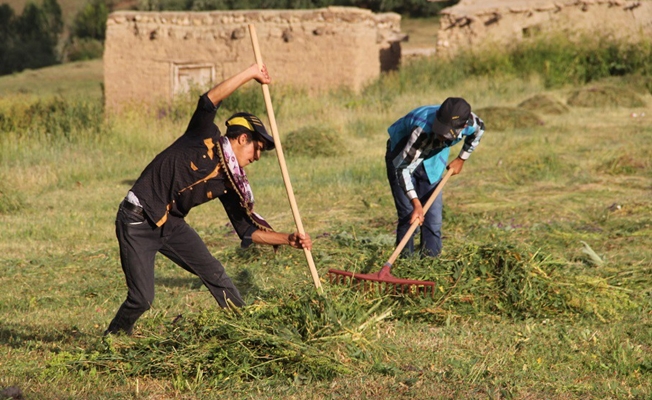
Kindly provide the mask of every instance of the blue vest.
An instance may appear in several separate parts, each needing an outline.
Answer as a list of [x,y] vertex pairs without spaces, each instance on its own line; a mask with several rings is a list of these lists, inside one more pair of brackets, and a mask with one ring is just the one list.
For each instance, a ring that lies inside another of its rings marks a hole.
[[[421,127],[424,133],[432,136],[432,127],[439,105],[428,105],[416,108],[390,126],[388,132],[390,136],[391,147],[392,151],[398,143],[407,136],[411,134],[416,127]],[[456,144],[466,136],[473,134],[476,128],[468,125],[451,144],[437,152],[429,154],[423,154],[424,158],[423,162],[426,173],[431,184],[438,182],[441,178],[448,164],[448,160],[450,152],[450,147]]]

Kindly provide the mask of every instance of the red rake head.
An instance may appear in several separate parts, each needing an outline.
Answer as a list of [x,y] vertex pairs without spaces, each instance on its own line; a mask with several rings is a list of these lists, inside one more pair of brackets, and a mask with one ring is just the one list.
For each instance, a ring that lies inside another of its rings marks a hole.
[[348,284],[361,288],[365,291],[376,289],[381,293],[395,294],[404,294],[421,295],[425,296],[429,294],[434,297],[436,282],[397,278],[390,274],[390,265],[385,265],[379,272],[370,274],[359,274],[341,270],[329,269],[329,276],[331,284]]

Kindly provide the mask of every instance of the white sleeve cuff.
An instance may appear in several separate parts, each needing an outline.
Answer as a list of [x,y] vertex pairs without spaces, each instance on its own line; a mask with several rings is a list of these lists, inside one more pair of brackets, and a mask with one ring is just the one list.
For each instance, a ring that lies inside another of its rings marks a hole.
[[411,200],[418,198],[417,194],[415,190],[409,190],[407,193],[408,198]]
[[465,151],[461,151],[458,157],[463,160],[467,160],[470,156],[471,153]]

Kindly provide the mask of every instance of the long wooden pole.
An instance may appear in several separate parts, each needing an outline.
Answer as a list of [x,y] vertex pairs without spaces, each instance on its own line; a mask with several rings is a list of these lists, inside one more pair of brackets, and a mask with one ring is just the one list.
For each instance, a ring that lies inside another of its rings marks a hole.
[[[263,93],[268,116],[273,137],[278,160],[281,170],[292,212],[297,229],[300,234],[305,234],[291,184],[279,136],[273,109],[269,88],[267,84],[262,84]],[[308,263],[315,287],[322,292],[323,292],[317,271],[310,250],[304,249],[304,253]],[[256,63],[261,67],[263,66],[262,58],[256,33],[255,27],[250,23],[248,26],[254,51]]]

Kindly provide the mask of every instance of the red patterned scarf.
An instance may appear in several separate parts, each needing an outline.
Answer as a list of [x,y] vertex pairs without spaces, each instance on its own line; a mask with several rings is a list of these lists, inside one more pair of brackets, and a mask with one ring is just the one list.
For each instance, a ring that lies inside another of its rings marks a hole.
[[254,196],[245,171],[238,163],[230,142],[227,137],[223,136],[219,140],[219,146],[221,150],[221,156],[222,164],[226,167],[225,170],[229,179],[239,196],[241,201],[241,206],[247,210],[247,213],[257,227],[266,231],[274,231],[263,217],[253,211],[254,205]]

